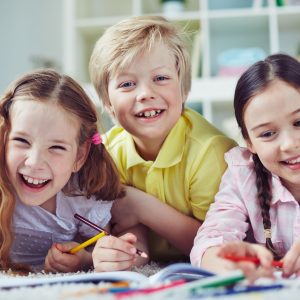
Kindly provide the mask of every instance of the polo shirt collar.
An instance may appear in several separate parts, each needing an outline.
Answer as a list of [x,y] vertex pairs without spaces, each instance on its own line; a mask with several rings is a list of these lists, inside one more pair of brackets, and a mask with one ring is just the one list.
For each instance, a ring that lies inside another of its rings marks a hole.
[[[184,117],[182,115],[175,125],[171,130],[163,144],[163,145],[156,159],[153,164],[153,167],[160,168],[167,168],[177,164],[181,159],[184,151],[185,143],[186,125],[184,121]],[[136,165],[140,164],[144,164],[146,161],[137,153],[133,139],[131,135],[127,133],[128,134],[128,138],[126,142],[127,164],[128,169]]]

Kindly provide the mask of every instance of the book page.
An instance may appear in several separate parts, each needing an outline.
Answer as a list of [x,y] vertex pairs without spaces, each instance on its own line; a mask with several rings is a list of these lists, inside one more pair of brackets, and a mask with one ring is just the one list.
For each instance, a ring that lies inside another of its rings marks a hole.
[[116,272],[97,272],[83,273],[71,274],[67,273],[58,275],[50,274],[49,275],[45,274],[41,277],[19,276],[11,276],[0,274],[0,288],[8,288],[26,286],[34,286],[47,284],[62,283],[87,282],[92,283],[96,283],[102,281],[112,282],[121,281],[126,281],[134,283],[145,284],[148,282],[148,277],[140,273],[128,271],[120,271]]

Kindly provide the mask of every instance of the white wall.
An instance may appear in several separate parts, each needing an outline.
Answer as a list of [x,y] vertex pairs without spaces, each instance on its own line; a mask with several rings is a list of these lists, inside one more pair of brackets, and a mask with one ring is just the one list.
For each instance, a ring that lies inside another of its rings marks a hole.
[[25,72],[43,66],[43,64],[40,58],[54,62],[55,68],[59,69],[62,65],[63,38],[62,21],[63,14],[62,10],[63,4],[63,0],[0,0],[0,94],[2,94],[7,85],[13,80]]

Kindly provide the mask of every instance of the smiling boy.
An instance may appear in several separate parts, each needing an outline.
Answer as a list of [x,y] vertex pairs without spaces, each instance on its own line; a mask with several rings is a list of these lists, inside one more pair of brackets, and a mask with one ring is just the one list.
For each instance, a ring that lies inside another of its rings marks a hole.
[[226,167],[223,154],[235,145],[235,142],[225,136],[195,111],[183,107],[191,87],[191,68],[189,56],[182,34],[176,26],[161,17],[143,16],[123,21],[109,28],[97,42],[90,61],[90,73],[92,82],[104,106],[118,123],[106,135],[106,146],[116,163],[123,182],[127,185],[127,196],[115,202],[113,208],[114,229],[116,233],[140,223],[150,228],[150,254],[152,259],[161,261],[187,258],[193,244],[193,240],[218,189],[221,177]]

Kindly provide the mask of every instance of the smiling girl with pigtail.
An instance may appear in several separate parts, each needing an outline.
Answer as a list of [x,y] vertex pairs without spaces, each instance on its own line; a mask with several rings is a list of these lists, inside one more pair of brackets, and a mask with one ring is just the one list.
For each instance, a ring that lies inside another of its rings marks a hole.
[[[122,196],[123,191],[116,168],[104,146],[97,127],[99,121],[95,106],[80,86],[71,78],[51,70],[37,70],[23,76],[11,84],[0,101],[0,137],[1,141],[0,154],[0,263],[1,269],[15,269],[22,265],[34,270],[42,270],[54,272],[68,272],[89,269],[93,264],[92,252],[84,249],[73,255],[67,252],[80,242],[97,234],[94,230],[74,219],[75,212],[82,215],[102,227],[108,228],[111,215],[110,211],[114,199]],[[134,247],[131,234],[126,234],[122,236],[123,256]],[[131,254],[127,255],[128,264],[132,264],[135,257]]]

